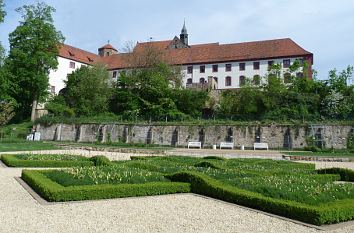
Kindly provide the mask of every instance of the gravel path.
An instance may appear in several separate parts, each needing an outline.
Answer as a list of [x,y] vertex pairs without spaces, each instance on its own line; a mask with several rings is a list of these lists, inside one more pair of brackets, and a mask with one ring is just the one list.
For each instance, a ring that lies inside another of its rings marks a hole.
[[[0,233],[31,232],[78,232],[82,233],[89,232],[171,232],[244,232],[321,232],[319,230],[243,208],[235,205],[191,194],[185,194],[145,197],[64,203],[45,205],[40,204],[13,178],[20,176],[22,168],[5,168],[0,166]],[[53,153],[76,154],[88,156],[97,155],[105,155],[114,160],[127,160],[132,154],[109,152],[91,152],[83,150],[62,151],[41,151],[35,153]],[[339,166],[354,169],[354,163],[343,163],[315,162],[318,168],[322,167]],[[335,230],[325,232],[354,232],[354,224],[345,224]]]
[[[65,203],[61,203],[46,205],[39,204],[13,177],[20,176],[21,168],[0,168],[0,233],[31,232],[120,232],[201,232],[290,232],[319,232],[319,230],[242,208],[238,206],[190,194],[171,195],[147,197],[131,198]],[[354,224],[340,229],[332,232],[354,232]]]

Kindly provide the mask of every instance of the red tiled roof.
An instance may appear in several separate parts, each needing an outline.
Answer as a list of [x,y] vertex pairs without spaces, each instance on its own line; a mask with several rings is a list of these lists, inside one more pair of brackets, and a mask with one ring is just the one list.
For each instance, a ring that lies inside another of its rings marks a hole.
[[79,62],[86,64],[93,64],[98,63],[101,58],[101,57],[93,53],[88,52],[71,46],[64,44],[59,48],[59,56],[65,58]]
[[[229,44],[221,44],[217,43],[193,45],[188,48],[172,49],[168,49],[168,46],[172,41],[163,41],[138,43],[133,53],[137,54],[139,53],[149,46],[161,51],[163,60],[172,65],[178,65],[221,62],[256,60],[281,58],[288,57],[302,57],[309,56],[312,58],[312,54],[302,48],[292,40],[288,38],[283,39],[260,41]],[[109,69],[120,69],[129,67],[125,58],[130,57],[126,53],[123,57],[119,54],[103,59],[103,62],[109,66]]]
[[[312,58],[313,54],[305,50],[288,37],[284,39],[280,39],[261,41],[249,42],[230,44],[222,44],[216,43],[192,45],[188,48],[170,49],[167,47],[171,44],[172,40],[150,42],[138,43],[137,44],[132,53],[121,53],[102,58],[90,53],[78,49],[73,51],[79,54],[78,56],[90,54],[94,57],[95,62],[99,61],[107,65],[109,69],[122,69],[131,67],[130,61],[134,56],[138,56],[145,51],[146,48],[151,47],[159,51],[163,60],[172,65],[181,65],[192,64],[209,63],[253,60],[272,59],[290,57],[309,57],[312,63]],[[70,56],[65,56],[72,60]],[[70,46],[66,46],[69,48],[74,48]]]
[[140,52],[149,47],[150,46],[151,46],[155,49],[163,50],[168,48],[167,47],[172,43],[172,40],[166,40],[164,41],[145,42],[137,42],[137,43],[134,49],[134,52]]
[[112,49],[116,51],[118,51],[118,50],[114,48],[111,44],[107,44],[98,49]]

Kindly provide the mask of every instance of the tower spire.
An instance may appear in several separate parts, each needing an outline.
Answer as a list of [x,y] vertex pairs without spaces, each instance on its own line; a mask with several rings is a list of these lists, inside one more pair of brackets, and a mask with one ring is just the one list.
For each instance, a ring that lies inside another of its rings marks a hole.
[[185,18],[184,21],[183,27],[181,31],[180,38],[181,42],[185,43],[184,44],[188,46],[188,35],[186,26],[185,22]]

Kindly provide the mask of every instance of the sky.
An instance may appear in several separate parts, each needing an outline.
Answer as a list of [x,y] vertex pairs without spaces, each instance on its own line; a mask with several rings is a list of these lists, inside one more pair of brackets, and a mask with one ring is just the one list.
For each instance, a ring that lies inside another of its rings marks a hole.
[[[128,42],[155,40],[168,40],[179,35],[185,18],[189,36],[189,43],[193,44],[217,42],[222,43],[234,43],[283,38],[291,38],[306,50],[314,53],[314,69],[318,71],[318,79],[327,79],[329,70],[335,68],[340,71],[350,65],[354,65],[354,1],[350,0],[290,0],[178,0],[145,0],[42,0],[56,9],[54,16],[56,28],[62,32],[66,39],[65,43],[97,54],[97,48],[109,42],[119,50],[123,49]],[[0,24],[0,41],[8,51],[8,35],[19,25],[20,15],[14,10],[22,5],[36,3],[36,0],[5,0],[5,9],[7,13],[4,24]]]

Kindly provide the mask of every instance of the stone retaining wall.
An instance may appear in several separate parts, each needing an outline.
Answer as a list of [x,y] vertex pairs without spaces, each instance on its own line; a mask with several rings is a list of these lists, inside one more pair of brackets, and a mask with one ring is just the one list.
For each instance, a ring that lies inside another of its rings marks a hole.
[[204,147],[210,147],[223,141],[229,141],[233,142],[237,148],[243,145],[247,148],[252,148],[254,142],[267,142],[270,148],[287,148],[294,149],[307,147],[306,140],[310,135],[316,134],[316,138],[320,138],[326,148],[345,149],[348,136],[353,130],[353,126],[340,126],[328,125],[322,126],[315,131],[308,126],[281,126],[272,124],[264,126],[229,126],[225,125],[209,126],[165,126],[143,125],[103,124],[84,124],[80,125],[54,124],[50,126],[37,125],[37,131],[41,133],[42,140],[89,142],[109,142],[142,143],[163,145],[180,146],[187,146],[188,141],[201,141]]

